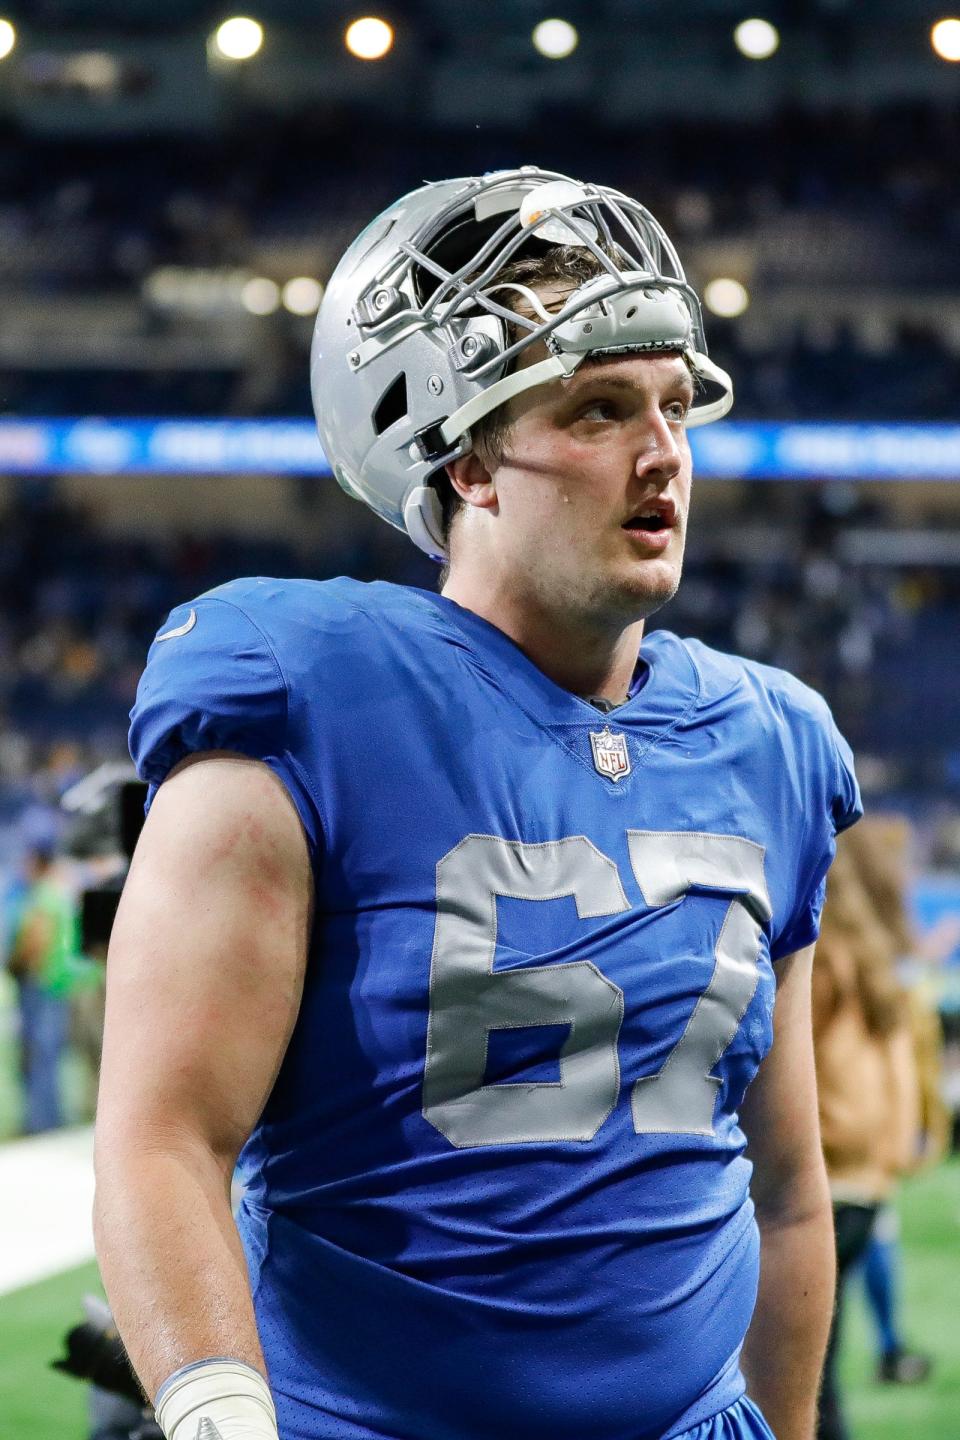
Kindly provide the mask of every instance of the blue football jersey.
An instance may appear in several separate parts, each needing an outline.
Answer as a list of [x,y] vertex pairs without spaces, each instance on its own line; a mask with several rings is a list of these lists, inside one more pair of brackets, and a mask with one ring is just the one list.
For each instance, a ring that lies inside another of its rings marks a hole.
[[152,647],[132,717],[131,748],[140,773],[155,788],[184,755],[213,747],[257,757],[278,773],[299,813],[312,856],[318,904],[301,1010],[276,1086],[241,1158],[248,1190],[238,1219],[283,1440],[640,1440],[680,1433],[734,1403],[744,1390],[737,1357],[755,1304],[759,1249],[738,1107],[771,1042],[776,960],[814,941],[835,835],[860,813],[851,757],[821,698],[787,675],[657,631],[644,639],[636,694],[607,715],[552,682],[499,630],[443,596],[389,584],[238,580],[174,611]]

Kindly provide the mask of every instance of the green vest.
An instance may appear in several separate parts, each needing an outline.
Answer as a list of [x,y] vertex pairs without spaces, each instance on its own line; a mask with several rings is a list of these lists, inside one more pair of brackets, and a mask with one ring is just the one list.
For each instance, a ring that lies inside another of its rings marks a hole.
[[52,995],[67,996],[86,978],[86,971],[90,963],[79,952],[79,918],[74,898],[56,881],[44,878],[37,881],[29,888],[22,903],[20,923],[22,927],[30,916],[38,911],[52,921],[51,939],[38,976],[39,985]]

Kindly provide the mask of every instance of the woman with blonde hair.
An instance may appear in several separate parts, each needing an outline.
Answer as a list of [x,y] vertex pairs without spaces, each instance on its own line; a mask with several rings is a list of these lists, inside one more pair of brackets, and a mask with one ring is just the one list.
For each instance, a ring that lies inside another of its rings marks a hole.
[[[871,816],[847,846],[860,880],[892,944],[897,965],[917,954],[918,944],[907,906],[911,826],[902,816]],[[912,1351],[904,1344],[898,1322],[899,1218],[892,1204],[885,1204],[877,1216],[863,1263],[866,1294],[878,1335],[877,1380],[889,1383],[915,1383],[928,1377],[932,1363],[927,1356]],[[943,1036],[939,1016],[921,986],[914,984],[906,993],[908,1022],[910,1027],[919,1089],[919,1132],[915,1166],[934,1164],[945,1153],[949,1137],[949,1115],[941,1093]]]
[[876,1215],[891,1195],[898,1178],[914,1165],[919,1133],[918,1083],[906,998],[895,974],[897,950],[891,930],[880,919],[859,871],[858,850],[851,837],[842,836],[828,883],[827,898],[813,976],[813,1017],[823,1149],[833,1198],[837,1255],[837,1305],[825,1364],[818,1432],[821,1440],[842,1440],[846,1435],[837,1386],[836,1365],[841,1310],[846,1278],[868,1247]]

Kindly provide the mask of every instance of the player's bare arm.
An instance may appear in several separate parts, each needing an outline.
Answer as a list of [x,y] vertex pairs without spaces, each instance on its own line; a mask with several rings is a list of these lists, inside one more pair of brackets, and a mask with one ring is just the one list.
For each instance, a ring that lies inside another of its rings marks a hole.
[[311,891],[309,858],[300,822],[280,784],[264,765],[237,757],[217,756],[183,764],[160,789],[145,825],[119,910],[109,954],[107,1018],[97,1127],[95,1228],[102,1274],[119,1328],[141,1381],[150,1398],[179,1367],[210,1357],[230,1357],[264,1371],[243,1255],[231,1214],[230,1189],[235,1160],[270,1091],[298,1011],[307,945]]
[[773,1046],[745,1097],[741,1119],[754,1169],[751,1187],[761,1239],[760,1286],[756,1310],[744,1346],[742,1365],[750,1392],[763,1411],[778,1440],[812,1440],[815,1426],[816,1396],[832,1311],[835,1267],[831,1203],[820,1146],[810,1011],[813,946],[778,961]]

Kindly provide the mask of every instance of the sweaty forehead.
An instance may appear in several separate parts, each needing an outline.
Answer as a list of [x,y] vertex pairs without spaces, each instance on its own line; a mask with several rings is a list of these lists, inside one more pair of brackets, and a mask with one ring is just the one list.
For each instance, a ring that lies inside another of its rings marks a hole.
[[652,354],[624,354],[586,358],[565,385],[566,393],[571,394],[587,386],[600,385],[646,392],[676,385],[684,386],[692,392],[694,383],[687,364],[682,354],[677,351]]

